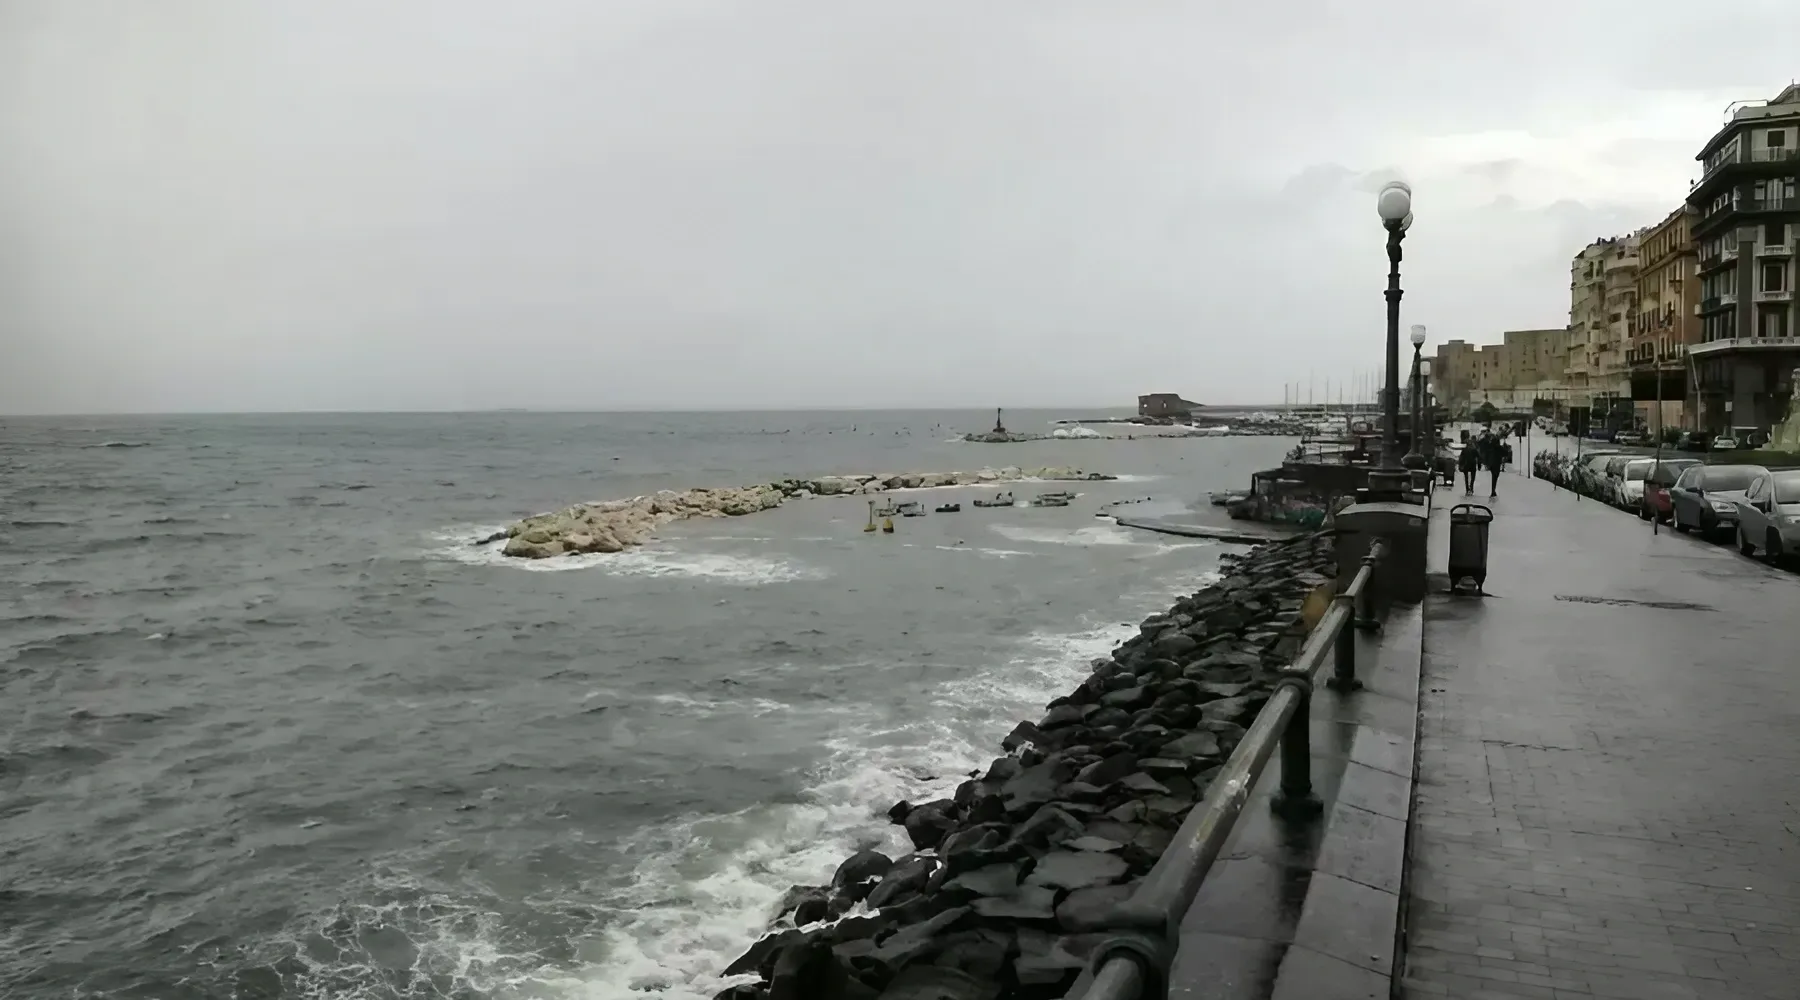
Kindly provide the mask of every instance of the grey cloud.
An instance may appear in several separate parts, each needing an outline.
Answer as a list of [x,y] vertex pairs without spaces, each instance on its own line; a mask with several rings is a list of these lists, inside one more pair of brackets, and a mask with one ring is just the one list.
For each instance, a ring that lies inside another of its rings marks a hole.
[[[1527,0],[1477,17],[1458,5],[1392,0],[1381,10],[1315,0],[1285,5],[995,3],[848,4],[811,0],[540,0],[512,14],[475,0],[93,2],[0,5],[0,412],[170,409],[1121,404],[1153,382],[1208,401],[1276,399],[1297,366],[1367,370],[1378,350],[1384,260],[1370,193],[1396,175],[1419,188],[1420,220],[1407,245],[1407,320],[1468,337],[1555,321],[1566,312],[1566,259],[1587,237],[1655,221],[1681,196],[1610,206],[1611,190],[1574,190],[1545,210],[1510,177],[1407,160],[1424,139],[1479,131],[1567,132],[1675,94],[1766,96],[1793,72],[1791,48],[1765,32],[1733,46],[1692,48],[1687,8]],[[1617,147],[1617,169],[1688,159],[1715,121],[1702,117],[1691,140]],[[1619,82],[1636,65],[1658,67],[1655,81]],[[1631,60],[1595,60],[1595,36]]]

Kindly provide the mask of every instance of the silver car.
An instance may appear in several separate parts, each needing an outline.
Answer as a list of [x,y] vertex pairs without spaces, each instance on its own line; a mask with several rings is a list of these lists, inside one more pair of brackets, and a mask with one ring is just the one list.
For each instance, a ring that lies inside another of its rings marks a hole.
[[1800,552],[1800,469],[1767,470],[1762,469],[1741,498],[1737,500],[1737,539],[1740,551],[1745,555],[1755,555],[1759,549],[1770,564],[1779,563],[1787,553]]

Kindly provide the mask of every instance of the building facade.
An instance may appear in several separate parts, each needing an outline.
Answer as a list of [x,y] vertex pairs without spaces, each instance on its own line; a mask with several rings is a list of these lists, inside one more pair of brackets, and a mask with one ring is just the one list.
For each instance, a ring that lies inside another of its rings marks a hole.
[[1700,340],[1699,282],[1693,274],[1697,257],[1690,229],[1696,213],[1685,204],[1641,235],[1635,311],[1631,319],[1626,358],[1631,372],[1631,392],[1638,418],[1653,434],[1667,427],[1690,427],[1691,410],[1688,406],[1687,348]]
[[1430,377],[1440,404],[1456,412],[1470,404],[1472,393],[1480,387],[1480,361],[1477,347],[1460,339],[1453,339],[1436,346],[1431,362]]
[[1800,324],[1795,301],[1795,253],[1800,227],[1800,85],[1791,85],[1770,101],[1734,105],[1724,126],[1699,151],[1702,173],[1686,202],[1695,213],[1690,226],[1697,253],[1699,336],[1687,349],[1699,427],[1717,432],[1737,427],[1767,430],[1783,419],[1793,389],[1791,373],[1800,363]]

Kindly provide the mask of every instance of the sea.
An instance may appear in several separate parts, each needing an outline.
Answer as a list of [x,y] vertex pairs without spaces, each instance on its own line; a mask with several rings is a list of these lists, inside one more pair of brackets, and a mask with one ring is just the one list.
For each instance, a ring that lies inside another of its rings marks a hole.
[[[786,887],[823,881],[857,848],[907,849],[883,814],[895,800],[939,797],[994,756],[1007,729],[1071,687],[1144,616],[1210,580],[1226,545],[1122,528],[1095,513],[1114,500],[1148,516],[1205,510],[1207,491],[1242,487],[1294,442],[1276,438],[1153,438],[965,444],[956,435],[990,426],[991,411],[658,414],[524,412],[3,418],[0,422],[0,997],[706,999],[729,983],[717,974],[763,931]],[[1120,476],[1113,482],[1009,485],[1019,497],[1066,487],[1082,494],[1069,508],[972,508],[993,487],[917,491],[927,506],[960,500],[962,512],[899,520],[894,534],[868,533],[864,498],[813,498],[745,518],[683,521],[629,552],[527,562],[472,543],[516,518],[582,501],[821,474],[966,470],[1064,464]],[[1007,411],[1012,429],[1046,431],[1065,411]]]

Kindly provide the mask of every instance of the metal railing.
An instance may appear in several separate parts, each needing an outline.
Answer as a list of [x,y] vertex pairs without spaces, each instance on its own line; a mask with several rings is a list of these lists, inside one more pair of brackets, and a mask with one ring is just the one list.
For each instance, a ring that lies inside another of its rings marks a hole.
[[1349,585],[1336,595],[1332,606],[1313,628],[1291,666],[1283,671],[1272,695],[1153,868],[1129,899],[1111,912],[1107,929],[1112,935],[1094,947],[1087,967],[1065,1000],[1166,1000],[1182,921],[1230,835],[1252,791],[1279,743],[1281,760],[1280,786],[1271,807],[1286,819],[1310,819],[1324,811],[1311,782],[1310,706],[1315,676],[1330,650],[1335,666],[1326,686],[1341,692],[1361,689],[1356,673],[1354,630],[1380,627],[1373,608],[1373,575],[1386,550],[1385,542],[1376,539]]

